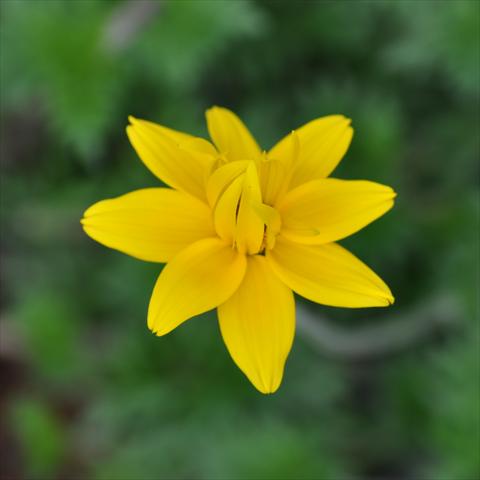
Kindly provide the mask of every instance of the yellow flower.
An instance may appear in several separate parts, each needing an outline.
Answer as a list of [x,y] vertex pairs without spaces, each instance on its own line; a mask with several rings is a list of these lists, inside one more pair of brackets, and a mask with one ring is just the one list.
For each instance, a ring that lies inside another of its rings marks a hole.
[[382,215],[392,207],[395,194],[390,187],[363,180],[351,181],[327,178],[347,151],[353,135],[350,120],[338,114],[313,120],[285,137],[267,152],[261,150],[249,131],[235,114],[225,108],[213,107],[206,112],[208,130],[214,143],[146,121],[130,117],[127,134],[138,155],[151,172],[172,188],[151,188],[138,190],[116,198],[98,202],[86,210],[82,223],[86,233],[101,244],[146,261],[167,262],[154,287],[148,310],[148,326],[156,335],[165,335],[190,318],[217,307],[221,334],[233,360],[261,393],[274,393],[281,383],[285,362],[293,342],[295,327],[294,292],[314,302],[337,307],[369,307],[391,305],[394,299],[387,285],[361,261],[335,242],[354,233]]

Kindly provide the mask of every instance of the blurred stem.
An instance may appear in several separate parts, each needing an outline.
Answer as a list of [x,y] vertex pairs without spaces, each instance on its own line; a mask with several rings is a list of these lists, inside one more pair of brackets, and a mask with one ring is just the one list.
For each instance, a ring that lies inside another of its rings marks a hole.
[[423,340],[430,338],[437,333],[451,329],[460,323],[461,314],[459,304],[452,295],[437,297],[407,313],[394,315],[387,317],[380,323],[370,324],[354,329],[335,325],[326,318],[313,312],[303,303],[297,302],[297,331],[314,349],[323,355],[348,361],[368,359],[374,357],[390,355],[406,349]]
[[116,53],[128,47],[134,40],[137,35],[159,12],[163,2],[159,0],[130,0],[120,4],[114,9],[105,26],[101,44],[103,49],[109,53]]

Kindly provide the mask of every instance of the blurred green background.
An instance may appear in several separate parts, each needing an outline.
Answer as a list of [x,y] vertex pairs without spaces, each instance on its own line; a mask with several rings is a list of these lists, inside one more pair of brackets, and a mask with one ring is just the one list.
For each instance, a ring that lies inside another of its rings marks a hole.
[[[1,479],[69,479],[140,480],[173,479],[365,479],[474,480],[479,478],[479,81],[480,2],[474,1],[182,1],[1,1],[1,237]],[[146,309],[160,265],[143,263],[96,244],[83,233],[78,222],[85,208],[95,201],[159,183],[139,162],[124,133],[128,113],[189,132],[205,136],[204,109],[214,104],[230,107],[243,117],[265,149],[292,129],[318,116],[340,112],[354,119],[355,136],[350,151],[334,175],[343,178],[364,178],[392,185],[399,193],[396,207],[386,216],[343,243],[386,279],[398,301],[389,309],[341,310],[298,301],[298,330],[281,389],[273,396],[261,396],[235,367],[223,345],[213,313],[192,320],[164,338],[155,338],[146,327]]]

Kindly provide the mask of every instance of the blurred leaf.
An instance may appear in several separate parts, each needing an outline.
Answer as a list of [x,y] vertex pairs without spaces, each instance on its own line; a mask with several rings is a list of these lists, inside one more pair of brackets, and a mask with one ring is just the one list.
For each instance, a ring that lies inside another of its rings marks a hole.
[[64,433],[58,421],[47,406],[35,399],[19,399],[12,405],[11,419],[14,425],[14,430],[21,442],[24,461],[24,467],[29,479],[39,479],[52,478],[65,455],[65,438]]
[[46,291],[36,291],[30,295],[23,298],[14,315],[27,343],[26,347],[35,369],[41,376],[57,381],[70,382],[73,375],[78,375],[81,366],[78,362],[77,346],[78,342],[78,325],[74,309],[63,296],[57,296],[52,292]]
[[2,27],[3,40],[9,47],[6,52],[2,97],[11,105],[22,105],[27,109],[36,97],[40,97],[40,107],[48,116],[48,121],[53,133],[59,136],[60,141],[72,145],[77,153],[87,162],[98,157],[102,153],[106,133],[114,117],[120,87],[125,78],[100,49],[99,40],[107,6],[104,2],[88,1],[68,3],[60,0],[45,2],[25,2],[18,0],[4,3]]
[[[433,8],[432,3],[428,1],[420,1],[413,4],[405,0],[392,2],[388,5],[404,22],[404,27],[402,33],[386,52],[385,60],[393,70],[416,71],[428,77],[433,70],[433,74],[437,68],[447,74],[452,88],[457,88],[462,94],[473,95],[478,91],[478,80],[479,71],[478,60],[479,50],[478,37],[480,26],[480,6],[478,2],[467,0],[460,0],[443,2]],[[433,77],[429,81],[436,81]]]
[[431,398],[436,400],[432,404],[433,413],[429,431],[436,449],[436,464],[432,466],[430,475],[442,480],[448,480],[452,478],[459,478],[464,479],[475,478],[480,473],[480,459],[478,454],[480,423],[480,413],[478,407],[480,403],[480,389],[478,377],[479,356],[478,347],[480,339],[478,330],[474,333],[470,334],[468,338],[462,338],[447,351],[437,353],[433,359],[433,369],[436,375],[430,375],[424,380],[432,383]]
[[152,78],[162,81],[168,89],[188,90],[197,84],[199,77],[210,62],[236,38],[255,36],[259,30],[263,28],[264,20],[254,3],[235,0],[228,2],[220,2],[213,0],[204,0],[200,2],[192,0],[178,2],[166,2],[158,20],[148,28],[132,47],[130,54],[131,60],[137,64],[138,69],[149,71]]

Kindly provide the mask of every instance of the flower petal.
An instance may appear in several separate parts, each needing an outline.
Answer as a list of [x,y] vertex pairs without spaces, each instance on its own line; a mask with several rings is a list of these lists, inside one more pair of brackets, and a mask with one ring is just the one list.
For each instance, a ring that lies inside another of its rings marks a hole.
[[148,310],[148,327],[158,335],[165,335],[188,319],[212,309],[228,300],[236,290],[244,277],[246,266],[246,257],[216,238],[210,238],[201,240],[189,246],[172,259],[164,268],[157,281],[153,291]]
[[181,132],[150,121],[138,119],[135,117],[130,115],[128,118],[130,123],[133,125],[147,127],[161,135],[163,135],[169,138],[179,145],[184,143],[189,142],[195,141],[196,137],[187,133]]
[[[218,153],[213,145],[209,141],[199,137],[194,137],[190,136],[190,138],[183,140],[177,141],[177,144],[182,148],[188,151],[198,154],[202,154],[212,156],[215,160],[218,156]],[[186,135],[185,133],[181,135]]]
[[214,224],[217,234],[227,243],[233,246],[235,241],[237,226],[237,218],[238,208],[242,192],[244,181],[244,175],[242,174],[233,180],[229,186],[225,190],[218,200],[214,212]]
[[296,244],[279,235],[276,240],[275,248],[267,252],[267,261],[283,282],[298,294],[312,301],[326,305],[352,308],[382,306],[387,306],[393,303],[394,299],[387,285],[368,267],[347,250],[335,243],[313,246]]
[[[257,171],[254,162],[249,161],[244,172],[235,178],[220,196],[216,204],[214,212],[214,224],[218,235],[228,243],[237,247],[240,252],[244,253],[255,254],[259,252],[264,238],[264,224],[256,210],[261,204],[261,194]],[[239,165],[244,162],[232,162]]]
[[292,346],[295,328],[295,316],[294,299],[292,291],[280,281],[262,256],[249,256],[246,274],[240,286],[230,299],[218,307],[219,324],[224,341],[234,361],[261,393],[274,393],[278,388],[282,379],[285,362]]
[[280,233],[281,229],[281,219],[280,215],[277,210],[270,206],[262,203],[255,206],[255,212],[264,224],[265,247],[269,249],[274,248],[276,236]]
[[127,134],[132,145],[140,158],[151,172],[168,185],[205,200],[206,196],[205,191],[206,180],[216,157],[205,153],[205,145],[202,141],[201,151],[195,148],[198,143],[195,137],[168,129],[154,123],[129,117],[132,124],[127,127]]
[[207,183],[207,198],[209,203],[212,208],[215,208],[217,202],[220,197],[232,183],[237,178],[245,171],[250,161],[234,161],[221,166],[214,171],[210,176]]
[[283,196],[289,186],[294,167],[297,164],[300,147],[298,136],[293,130],[285,139],[276,144],[269,152],[268,155],[263,155],[258,165],[262,192],[263,201],[270,206],[276,205],[278,199]]
[[225,108],[215,106],[206,111],[207,124],[210,136],[220,153],[226,156],[230,161],[241,160],[256,160],[260,155],[260,148],[247,128],[241,120],[232,112]]
[[255,254],[259,252],[263,243],[264,233],[264,224],[262,220],[256,212],[256,207],[262,203],[260,186],[257,171],[254,162],[250,162],[243,176],[243,181],[242,192],[238,207],[235,240],[237,248],[242,252],[251,254]]
[[[314,179],[328,177],[345,154],[350,144],[353,134],[353,130],[350,126],[350,120],[341,115],[332,115],[319,118],[306,124],[295,131],[300,144],[300,148],[297,161],[295,167],[290,183],[290,189]],[[272,156],[277,152],[281,152],[286,148],[284,144],[288,143],[288,135],[278,143],[270,152]]]
[[392,208],[396,194],[390,187],[369,181],[353,181],[328,178],[304,183],[287,194],[278,206],[281,215],[284,228],[282,232],[287,238],[301,243],[314,244],[329,243],[346,237],[359,230],[381,216]]
[[158,262],[166,262],[173,256],[190,244],[202,238],[211,237],[214,233],[210,210],[206,204],[191,196],[171,189],[161,188],[149,188],[131,192],[113,199],[104,200],[97,203],[87,209],[81,222],[85,231],[91,238],[104,245],[143,260]]

